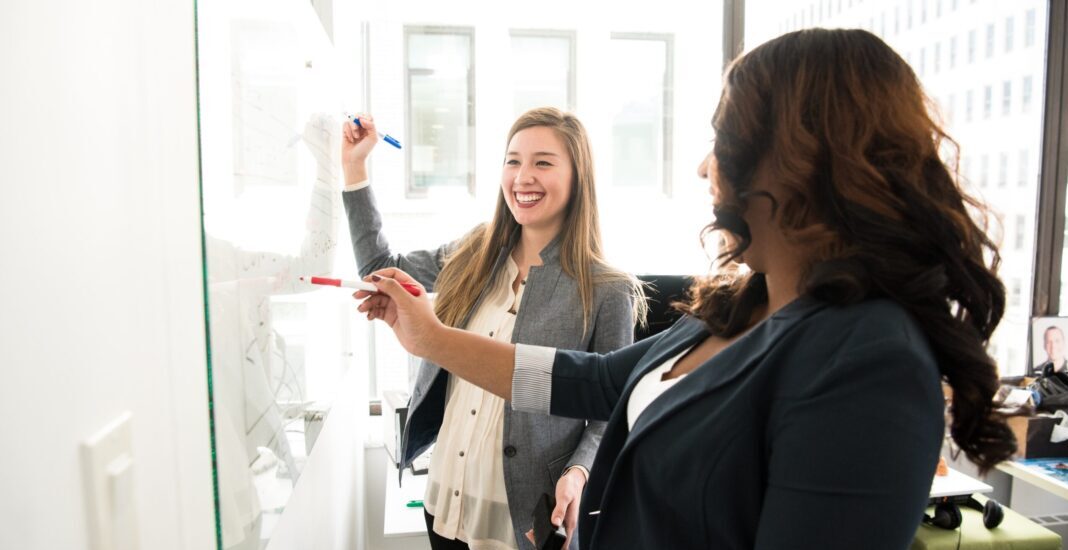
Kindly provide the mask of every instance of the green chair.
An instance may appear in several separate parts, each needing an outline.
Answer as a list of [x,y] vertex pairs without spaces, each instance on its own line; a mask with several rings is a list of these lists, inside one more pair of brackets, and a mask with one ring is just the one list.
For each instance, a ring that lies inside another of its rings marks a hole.
[[[920,524],[910,550],[1012,550],[1061,550],[1062,544],[1060,536],[1004,506],[1004,520],[997,528],[987,529],[983,524],[982,512],[961,507],[962,525],[958,530],[948,530],[926,524]],[[985,504],[986,499],[976,494],[975,499]],[[933,506],[928,509],[928,515],[933,513]]]

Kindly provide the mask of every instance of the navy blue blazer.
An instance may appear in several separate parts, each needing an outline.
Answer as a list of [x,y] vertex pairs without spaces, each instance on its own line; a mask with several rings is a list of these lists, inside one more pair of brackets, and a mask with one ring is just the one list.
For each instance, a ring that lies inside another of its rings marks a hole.
[[647,371],[709,336],[703,322],[686,316],[666,332],[604,356],[558,349],[552,366],[551,414],[609,421],[581,504],[579,533],[582,549],[652,548],[680,549],[907,549],[924,512],[943,437],[943,400],[939,371],[924,334],[902,307],[882,299],[839,308],[806,297],[789,304],[698,368],[654,401],[628,431],[625,407],[635,382]]

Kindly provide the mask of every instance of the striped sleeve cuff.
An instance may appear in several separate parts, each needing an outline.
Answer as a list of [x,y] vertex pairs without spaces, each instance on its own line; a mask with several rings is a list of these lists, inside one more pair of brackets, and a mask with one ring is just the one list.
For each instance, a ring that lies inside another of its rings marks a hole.
[[365,188],[365,187],[369,186],[369,179],[365,179],[361,181],[353,184],[346,185],[343,190],[347,192],[350,191],[354,191]]
[[512,385],[512,409],[518,411],[545,414],[549,414],[551,399],[552,367],[555,357],[556,349],[547,347],[520,344],[516,344],[515,353],[515,364]]

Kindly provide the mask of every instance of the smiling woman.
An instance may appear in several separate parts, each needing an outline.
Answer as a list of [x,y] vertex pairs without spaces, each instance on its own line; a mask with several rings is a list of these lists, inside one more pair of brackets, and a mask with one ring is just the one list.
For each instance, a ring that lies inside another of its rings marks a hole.
[[[436,316],[445,324],[501,341],[551,345],[573,350],[607,352],[632,342],[635,307],[645,306],[635,279],[609,266],[603,259],[590,148],[583,125],[574,116],[549,107],[525,112],[511,127],[503,160],[500,191],[492,220],[475,228],[463,238],[433,250],[394,255],[381,231],[381,222],[364,163],[377,141],[373,118],[360,116],[361,127],[346,122],[342,151],[346,182],[344,199],[361,276],[385,267],[402,267],[436,296]],[[564,517],[569,536],[577,523],[578,504],[603,430],[603,423],[515,413],[505,400],[453,376],[429,362],[422,363],[413,391],[400,454],[404,467],[436,441],[424,503],[428,533],[433,548],[513,548],[524,546],[531,514],[542,493],[555,494],[557,505],[554,515]]]

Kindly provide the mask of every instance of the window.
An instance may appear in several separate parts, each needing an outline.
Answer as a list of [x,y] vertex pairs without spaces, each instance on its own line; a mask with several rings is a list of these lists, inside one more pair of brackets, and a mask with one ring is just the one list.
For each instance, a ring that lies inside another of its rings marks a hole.
[[966,122],[971,122],[973,118],[973,103],[974,95],[973,90],[966,90],[966,99],[965,118]]
[[1022,81],[1021,100],[1021,111],[1025,113],[1030,111],[1032,99],[1032,76],[1025,76]]
[[998,186],[1000,188],[1006,187],[1008,175],[1008,153],[1001,153],[999,156],[999,163]]
[[1018,251],[1023,249],[1026,229],[1026,216],[1019,214],[1016,217],[1016,222],[1014,242],[1013,248]]
[[1018,163],[1018,186],[1023,187],[1027,185],[1028,181],[1029,154],[1027,149],[1019,150]]
[[989,163],[989,156],[985,154],[980,156],[980,171],[979,182],[980,188],[986,189],[988,185]]
[[941,43],[936,42],[934,47],[933,56],[933,70],[936,75],[940,72],[941,48]]
[[1007,80],[1003,82],[1002,112],[1002,115],[1009,115],[1011,112],[1011,96],[1012,84],[1011,80]]
[[532,108],[550,105],[566,111],[573,111],[575,107],[575,44],[574,33],[566,31],[512,30],[510,34],[511,52],[508,67],[512,74],[513,96],[513,113],[516,117]]
[[653,186],[670,195],[672,104],[672,74],[673,38],[668,35],[613,33],[610,48],[611,69],[608,78],[614,93],[603,99],[612,114],[612,136],[611,179],[613,185],[629,187]]
[[474,29],[469,27],[405,27],[405,37],[407,81],[407,134],[410,145],[406,148],[407,176],[408,196],[425,196],[430,187],[461,187],[474,194]]
[[986,38],[985,55],[987,59],[993,58],[995,47],[995,27],[993,23],[987,25],[986,30]]
[[948,64],[950,69],[954,69],[956,65],[957,43],[957,37],[953,36],[950,40],[949,51],[949,59]]
[[948,97],[945,108],[946,112],[947,121],[949,125],[953,124],[955,117],[955,107],[956,95],[952,93],[948,95]]
[[1029,47],[1033,46],[1035,42],[1035,26],[1036,14],[1035,9],[1028,9],[1025,16],[1024,46]]
[[969,64],[973,63],[975,60],[975,56],[977,37],[977,30],[971,30],[968,34],[968,51],[967,60]]
[[893,31],[895,35],[899,34],[900,30],[900,11],[898,6],[895,6],[894,11],[894,20]]
[[926,71],[926,48],[920,48],[919,55],[919,76],[924,76]]
[[1008,52],[1012,51],[1013,47],[1014,31],[1014,18],[1010,16],[1011,17],[1007,17],[1005,24],[1005,51]]
[[992,111],[993,98],[992,93],[992,86],[984,86],[984,94],[983,117],[984,119],[988,119],[991,117]]

